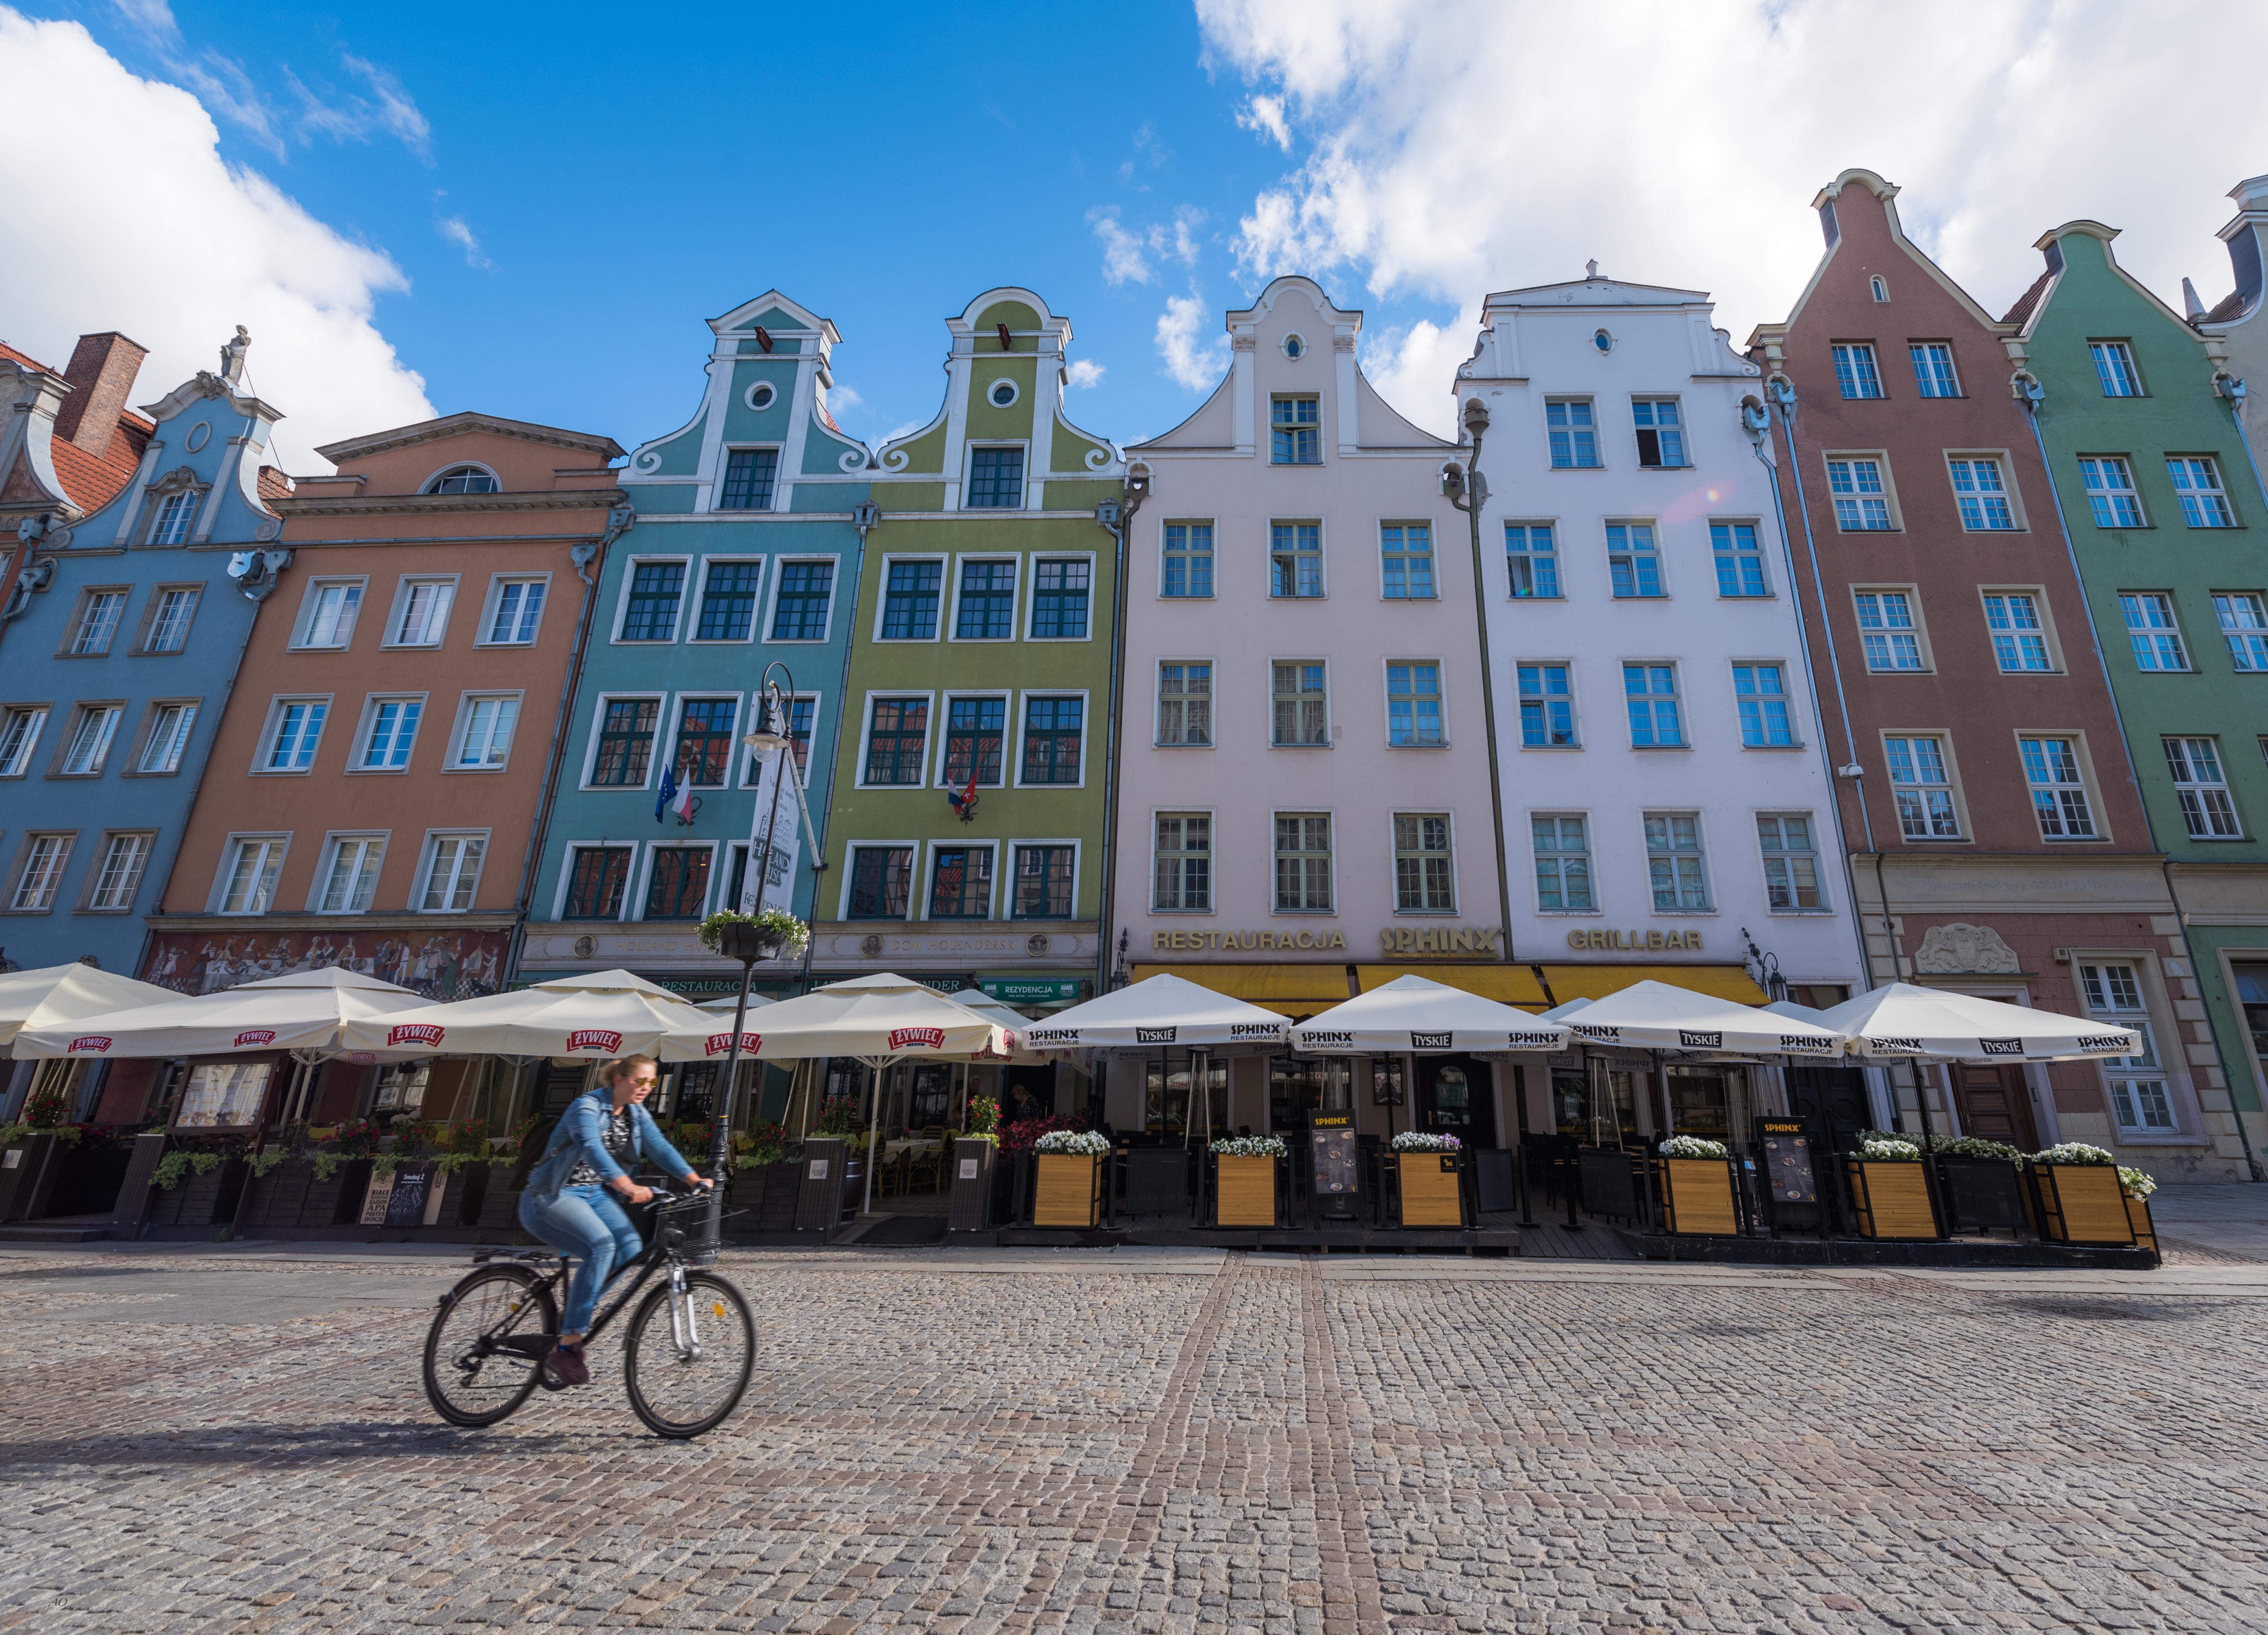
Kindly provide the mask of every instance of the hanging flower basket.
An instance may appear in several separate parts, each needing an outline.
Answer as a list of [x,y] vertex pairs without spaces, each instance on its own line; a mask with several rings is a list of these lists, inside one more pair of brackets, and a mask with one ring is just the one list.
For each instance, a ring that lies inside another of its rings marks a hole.
[[725,910],[711,914],[703,921],[698,932],[704,946],[726,957],[746,962],[776,958],[784,954],[799,954],[809,939],[809,926],[784,910],[773,909],[752,915]]

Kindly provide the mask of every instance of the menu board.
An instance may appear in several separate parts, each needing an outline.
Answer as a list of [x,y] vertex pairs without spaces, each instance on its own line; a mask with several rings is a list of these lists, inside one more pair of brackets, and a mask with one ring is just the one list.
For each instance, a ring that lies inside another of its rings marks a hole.
[[384,1223],[389,1227],[423,1226],[427,1204],[436,1175],[432,1168],[422,1168],[397,1170],[394,1183],[387,1202]]
[[1351,1196],[1359,1189],[1359,1148],[1351,1115],[1344,1114],[1311,1114],[1311,1135],[1314,1192],[1319,1196]]
[[1797,1120],[1760,1120],[1759,1128],[1764,1163],[1774,1203],[1815,1204],[1820,1200],[1806,1126]]

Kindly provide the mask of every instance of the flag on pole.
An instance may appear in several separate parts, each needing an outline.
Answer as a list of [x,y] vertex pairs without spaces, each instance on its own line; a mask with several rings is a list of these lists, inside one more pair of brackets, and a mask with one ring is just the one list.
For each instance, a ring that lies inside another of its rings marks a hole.
[[665,767],[654,814],[657,824],[663,822],[666,814],[679,792],[673,770]]

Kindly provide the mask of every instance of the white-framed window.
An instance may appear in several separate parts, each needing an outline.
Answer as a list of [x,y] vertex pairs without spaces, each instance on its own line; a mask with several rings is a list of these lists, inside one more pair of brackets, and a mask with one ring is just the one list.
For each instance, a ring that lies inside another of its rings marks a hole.
[[83,592],[65,651],[70,657],[99,657],[108,653],[129,592],[122,587],[94,587]]
[[1008,917],[1012,919],[1068,920],[1073,917],[1077,898],[1079,847],[1070,843],[1019,843],[1012,847],[1008,895]]
[[1278,599],[1317,599],[1326,594],[1320,521],[1270,521],[1270,597]]
[[1928,669],[1912,592],[1905,589],[1854,590],[1853,598],[1867,668],[1876,673],[1921,672]]
[[1454,866],[1448,813],[1393,813],[1396,912],[1400,913],[1452,914],[1456,911]]
[[[954,641],[1011,641],[1015,634],[1021,561],[1017,557],[962,556],[954,561],[951,633]],[[938,628],[931,593],[942,580],[945,563],[891,561],[884,608],[885,639],[931,640]]]
[[754,640],[760,599],[762,563],[761,558],[711,557],[704,559],[700,597],[690,641],[703,643],[745,643]]
[[589,761],[584,781],[584,787],[645,789],[650,779],[663,701],[661,695],[640,695],[627,696],[601,696],[594,715]]
[[341,650],[350,645],[365,590],[366,579],[348,580],[311,580],[304,595],[300,619],[292,646],[305,649]]
[[2154,1044],[2154,1032],[2139,970],[2130,963],[2080,963],[2081,985],[2090,1017],[2139,1034],[2143,1049],[2135,1056],[2109,1059],[2101,1063],[2113,1113],[2122,1134],[2166,1136],[2179,1132],[2165,1072]]
[[1162,912],[1211,912],[1211,814],[1208,812],[1158,813],[1153,818],[1153,910]]
[[1530,824],[1539,911],[1590,913],[1597,908],[1593,887],[1587,818],[1581,814],[1549,814],[1531,815]]
[[1844,399],[1878,399],[1884,395],[1880,372],[1874,346],[1869,342],[1833,342],[1831,348],[1839,393]]
[[31,833],[25,837],[16,876],[8,898],[10,911],[19,913],[41,913],[52,911],[62,876],[76,836],[70,833]]
[[983,920],[991,918],[998,847],[995,843],[932,843],[930,850],[931,884],[924,918],[934,920]]
[[1572,748],[1580,747],[1572,689],[1572,666],[1563,662],[1524,661],[1515,665],[1522,748]]
[[1432,661],[1393,660],[1386,665],[1388,739],[1390,748],[1438,748],[1447,744],[1439,663]]
[[2186,526],[2194,529],[2234,527],[2236,523],[2219,474],[2216,461],[2210,456],[2168,456],[2167,466],[2180,503]]
[[1924,398],[1955,398],[1962,395],[1950,344],[1943,342],[1912,342],[1908,344],[1918,395]]
[[1214,595],[1214,523],[1210,519],[1169,521],[1164,524],[1160,596],[1167,599],[1207,599]]
[[331,701],[327,697],[302,698],[278,697],[272,701],[267,729],[254,770],[264,773],[295,773],[311,770]]
[[2079,461],[2094,523],[2102,528],[2138,528],[2147,525],[2128,460],[2123,456],[2102,455],[2083,458]]
[[1870,276],[1869,284],[1872,298],[1877,303],[1888,303],[1890,298],[1886,280],[1880,274]]
[[269,911],[288,844],[288,836],[232,836],[225,855],[218,884],[217,912],[228,915],[257,915]]
[[1626,709],[1633,748],[1684,748],[1675,665],[1670,664],[1625,663],[1623,667]]
[[1673,397],[1633,399],[1632,409],[1639,468],[1683,468],[1688,466],[1679,401]]
[[370,910],[386,846],[385,835],[335,835],[328,837],[315,902],[310,904],[311,911],[329,914],[361,914]]
[[843,917],[848,919],[907,919],[910,910],[915,844],[909,843],[851,845],[843,892]]
[[1594,403],[1588,399],[1547,399],[1545,407],[1550,467],[1555,469],[1594,469],[1601,468]]
[[1034,561],[1028,639],[1036,641],[1086,640],[1090,635],[1094,560],[1091,556],[1057,557],[1042,556]]
[[[506,766],[521,702],[520,696],[516,694],[466,694],[460,702],[459,723],[447,767],[452,770],[498,770]],[[716,783],[722,785],[721,770]]]
[[406,770],[409,766],[426,700],[423,695],[389,697],[372,696],[366,700],[360,743],[352,758],[352,770],[388,772]]
[[202,496],[202,490],[180,490],[168,494],[159,502],[153,513],[147,541],[150,545],[177,545],[187,541]]
[[2097,839],[2077,741],[2072,738],[2058,736],[2020,736],[2019,744],[2028,786],[2042,837],[2046,840]]
[[1743,746],[1752,748],[1790,748],[1798,744],[1786,681],[1785,667],[1778,663],[1748,663],[1732,667]]
[[1277,394],[1270,399],[1270,461],[1274,464],[1321,464],[1320,417],[1320,399],[1314,394]]
[[446,468],[431,478],[421,491],[428,495],[463,495],[500,492],[500,484],[496,474],[482,465],[461,462]]
[[753,447],[727,450],[725,471],[716,505],[720,510],[771,511],[778,476],[779,449],[772,447]]
[[1962,833],[1952,782],[1945,739],[1936,734],[1888,735],[1884,740],[1890,786],[1903,837],[1911,840],[1960,839]]
[[1273,814],[1275,885],[1274,907],[1277,912],[1332,912],[1332,819],[1329,813],[1279,813]]
[[527,645],[535,642],[549,588],[549,575],[511,576],[492,577],[482,622],[480,645]]
[[[784,729],[795,757],[798,781],[802,787],[810,787],[810,755],[821,696],[815,693],[800,693],[782,697],[786,717]],[[747,749],[743,744],[741,787],[755,788],[760,781],[761,758],[758,751]],[[762,717],[764,707],[760,699],[751,704],[752,719]]]
[[2166,593],[2120,592],[2118,597],[2137,667],[2146,672],[2186,672],[2191,668],[2172,598]]
[[183,652],[201,594],[199,586],[160,586],[153,591],[142,652],[151,654],[173,654]]
[[385,645],[394,647],[436,647],[442,644],[456,586],[456,576],[404,578],[398,585],[394,609],[389,618]]
[[11,705],[0,713],[0,777],[14,778],[26,777],[49,711],[45,705]]
[[688,563],[682,557],[632,561],[627,574],[615,641],[622,644],[642,643],[668,644],[675,641]]
[[1508,523],[1504,524],[1509,593],[1513,599],[1557,599],[1562,596],[1554,527],[1549,523]]
[[2166,736],[2161,742],[2190,838],[2197,839],[2242,839],[2243,836],[2223,770],[2216,740],[2210,737]]
[[964,791],[973,783],[978,787],[1001,787],[1006,783],[1008,770],[1007,749],[1011,740],[1007,717],[1012,697],[1005,692],[992,694],[948,694],[945,700],[945,733],[937,780],[942,787]]
[[1086,699],[1085,694],[1057,696],[1027,690],[1022,698],[1023,724],[1016,782],[1020,787],[1083,785]]
[[2236,671],[2253,673],[2268,672],[2268,605],[2259,592],[2216,592],[2212,594],[2217,619]]
[[1756,817],[1768,908],[1774,912],[1817,912],[1828,907],[1822,889],[1813,818],[1810,814],[1759,813]]
[[1211,725],[1213,665],[1210,660],[1167,660],[1159,662],[1155,741],[1160,746],[1211,748],[1213,741]]
[[416,899],[420,912],[464,912],[472,907],[488,841],[487,832],[453,833],[437,832],[428,834]]
[[1020,446],[972,447],[969,453],[968,480],[964,504],[967,508],[1015,509],[1024,505],[1025,450]]
[[[947,563],[944,557],[884,557],[881,566],[881,590],[874,641],[933,641],[938,637]],[[965,592],[978,600],[976,626],[984,625],[983,599],[991,593],[993,568],[1005,569],[1005,581],[997,640],[1012,636],[1015,563],[1011,559],[1000,563],[971,561],[961,565]]]
[[1709,526],[1719,594],[1726,598],[1763,597],[1770,593],[1756,524],[1747,521],[1712,521]]
[[1984,593],[1984,606],[1996,663],[2001,673],[2012,674],[2053,672],[2058,667],[2050,643],[2040,596],[2034,592],[1995,591]]
[[1270,743],[1274,747],[1329,747],[1329,740],[1326,664],[1322,661],[1289,660],[1272,663],[1273,691]]
[[193,701],[174,701],[155,703],[134,770],[138,775],[155,776],[178,773],[196,721],[198,704]]
[[1615,599],[1655,599],[1666,595],[1654,528],[1649,521],[1611,521],[1605,525],[1610,573],[1611,593]]
[[57,772],[66,777],[90,777],[100,776],[124,711],[122,703],[106,703],[80,705]]
[[932,698],[927,693],[909,696],[870,694],[858,784],[862,787],[917,786],[924,784]]
[[1430,524],[1424,522],[1388,522],[1380,525],[1383,595],[1388,600],[1431,600],[1436,596]]
[[823,642],[828,637],[836,563],[833,558],[778,560],[774,576],[773,607],[770,640],[773,642]]
[[1855,457],[1826,461],[1831,499],[1839,530],[1848,532],[1889,531],[1896,527],[1882,463],[1879,459]]
[[2124,341],[2105,340],[2088,342],[2088,351],[2096,371],[2103,395],[2107,397],[2127,397],[2142,395],[2142,389],[2129,343]]
[[2005,481],[2001,462],[1997,457],[1972,455],[1949,458],[1948,466],[1960,516],[1965,531],[2011,531],[2017,527],[2009,492]]
[[147,831],[107,833],[103,836],[102,851],[90,881],[85,907],[89,912],[115,913],[131,911],[154,842],[154,836]]
[[1643,814],[1653,907],[1655,912],[1705,912],[1711,905],[1698,813],[1689,812],[1653,812]]

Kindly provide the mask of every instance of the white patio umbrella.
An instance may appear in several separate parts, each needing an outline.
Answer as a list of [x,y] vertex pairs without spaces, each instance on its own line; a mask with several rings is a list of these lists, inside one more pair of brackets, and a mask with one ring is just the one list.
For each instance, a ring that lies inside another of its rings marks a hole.
[[[382,1040],[390,1016],[430,1004],[412,991],[337,966],[287,974],[196,997],[170,996],[166,1001],[22,1028],[14,1041],[17,1056],[91,1059],[221,1056],[252,1050],[287,1050],[305,1059],[355,1049],[386,1049],[349,1041],[349,1029],[364,1023]],[[396,1049],[389,1060],[433,1052]]]
[[414,1010],[355,1021],[345,1029],[349,1047],[360,1050],[603,1059],[646,1053],[668,1061],[708,1060],[728,1052],[732,1026],[646,979],[618,969],[554,977],[527,988],[439,1005],[421,1001]]
[[1287,1026],[1283,1016],[1168,974],[1161,973],[1057,1013],[1026,1030],[1026,1042],[1037,1050],[1178,1046],[1278,1045],[1286,1038]]
[[1837,1028],[1647,979],[1594,1001],[1570,1017],[1567,1024],[1576,1038],[1593,1043],[1662,1050],[1733,1055],[1793,1055],[1808,1057],[1835,1057],[1843,1052],[1845,1035]]
[[1576,1013],[1594,1003],[1594,999],[1585,997],[1577,997],[1558,1005],[1539,1014],[1544,1021],[1564,1021]]
[[1331,1008],[1290,1028],[1292,1042],[1299,1051],[1324,1054],[1360,1054],[1532,1050],[1552,1051],[1565,1048],[1570,1028],[1474,993],[1408,974]]
[[182,997],[174,991],[81,963],[0,973],[0,1058],[11,1055],[16,1036],[26,1027],[63,1027],[93,1016],[173,1001]]
[[1822,1013],[1822,1021],[1845,1035],[1852,1053],[1867,1059],[1928,1059],[1971,1062],[2047,1062],[2094,1059],[2140,1054],[2145,1046],[2139,1033],[2115,1026],[1946,991],[1895,983],[1870,991]]

